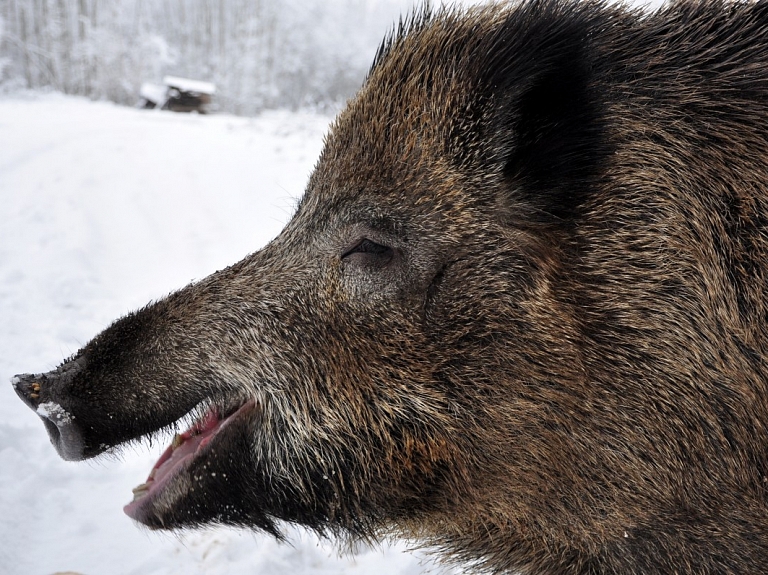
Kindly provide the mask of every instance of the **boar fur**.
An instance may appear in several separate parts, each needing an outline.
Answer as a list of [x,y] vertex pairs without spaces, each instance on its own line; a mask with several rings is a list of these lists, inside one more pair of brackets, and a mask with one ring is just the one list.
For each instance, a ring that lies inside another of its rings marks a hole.
[[335,121],[294,217],[274,241],[242,261],[119,320],[51,373],[15,377],[18,394],[40,414],[58,451],[67,459],[88,458],[175,425],[194,424],[175,441],[125,512],[146,526],[168,529],[219,523],[263,529],[280,537],[281,522],[301,524],[324,535],[372,540],[399,536],[421,542],[474,572],[540,574],[768,573],[768,191],[768,2],[682,1],[652,14],[593,1],[529,0],[520,4],[417,12],[385,40],[361,90]]

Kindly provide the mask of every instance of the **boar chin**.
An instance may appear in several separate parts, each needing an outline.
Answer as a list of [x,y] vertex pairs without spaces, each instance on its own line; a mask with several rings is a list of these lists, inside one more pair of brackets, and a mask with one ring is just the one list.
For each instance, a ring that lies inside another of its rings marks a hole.
[[219,453],[226,453],[237,443],[247,436],[247,430],[260,411],[260,405],[252,399],[230,413],[224,414],[214,407],[210,409],[185,432],[175,435],[171,444],[160,457],[152,469],[146,481],[133,490],[134,500],[124,507],[124,511],[129,517],[152,528],[164,528],[226,518],[216,515],[221,512],[208,510],[196,498],[195,491],[200,494],[212,488],[216,491],[215,484],[222,483],[228,487],[238,479],[237,464],[233,469],[231,460],[223,470],[217,461]]

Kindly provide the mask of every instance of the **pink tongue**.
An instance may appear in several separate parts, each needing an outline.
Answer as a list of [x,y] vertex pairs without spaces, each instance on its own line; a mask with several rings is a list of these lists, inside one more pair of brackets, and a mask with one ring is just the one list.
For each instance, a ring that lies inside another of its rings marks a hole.
[[[202,447],[209,442],[214,432],[221,423],[218,413],[212,410],[200,421],[187,431],[180,435],[182,442],[176,449],[172,446],[167,449],[155,465],[147,481],[159,482],[175,467],[182,461],[194,455],[198,448]],[[179,441],[175,438],[174,442]]]
[[171,481],[176,472],[196,456],[197,452],[208,444],[220,430],[237,417],[248,410],[253,410],[255,406],[255,400],[251,399],[245,403],[236,411],[222,420],[219,413],[215,408],[208,412],[202,419],[183,434],[175,436],[172,445],[168,447],[153,468],[146,482],[133,490],[134,496],[133,501],[124,507],[124,512],[133,519],[141,520],[143,509],[151,503],[153,495],[163,490],[166,484]]

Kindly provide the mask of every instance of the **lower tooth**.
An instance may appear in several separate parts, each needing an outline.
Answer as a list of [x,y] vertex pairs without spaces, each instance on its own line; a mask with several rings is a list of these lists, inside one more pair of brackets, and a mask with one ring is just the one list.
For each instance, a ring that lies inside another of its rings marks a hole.
[[149,490],[149,486],[145,483],[132,489],[133,497],[133,501],[135,501],[147,494]]
[[173,449],[175,449],[179,447],[184,441],[183,437],[179,434],[175,434],[171,445]]

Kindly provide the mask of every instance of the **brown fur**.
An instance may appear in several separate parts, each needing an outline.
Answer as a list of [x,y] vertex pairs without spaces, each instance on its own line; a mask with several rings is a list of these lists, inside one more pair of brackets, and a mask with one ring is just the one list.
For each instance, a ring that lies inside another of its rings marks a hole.
[[[58,402],[77,422],[46,421],[64,456],[79,459],[172,424],[191,409],[245,410],[161,492],[145,500],[132,515],[149,526],[171,528],[213,521],[259,527],[279,535],[279,520],[298,522],[325,534],[370,538],[398,535],[423,541],[477,571],[552,574],[623,573],[768,573],[768,366],[768,192],[768,3],[683,2],[650,16],[592,2],[534,1],[520,5],[416,15],[384,44],[361,91],[336,121],[295,217],[273,243],[245,260],[115,323],[54,373],[17,378],[16,389],[33,408],[42,400]],[[43,389],[31,399],[33,382]]]

